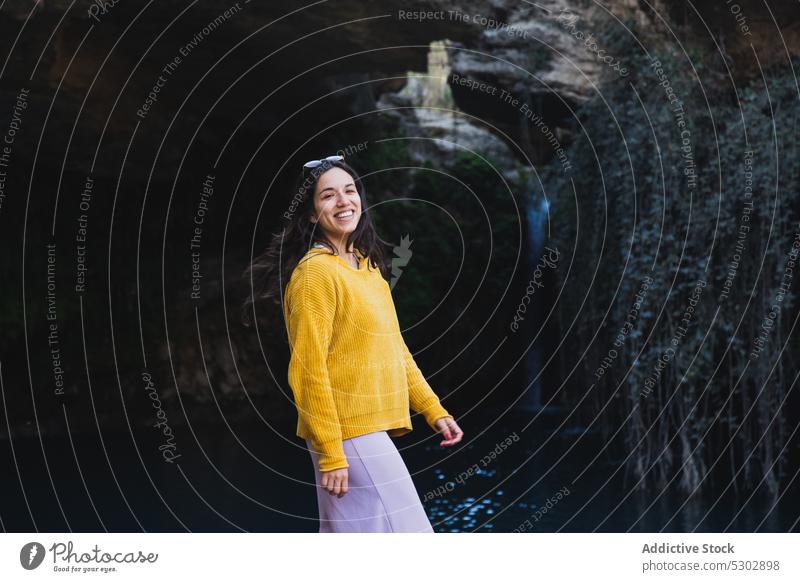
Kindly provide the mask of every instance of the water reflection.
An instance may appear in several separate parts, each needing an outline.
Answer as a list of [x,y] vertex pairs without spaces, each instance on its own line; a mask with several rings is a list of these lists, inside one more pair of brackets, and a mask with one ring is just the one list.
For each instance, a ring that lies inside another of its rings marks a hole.
[[[451,453],[431,472],[432,478],[414,476],[429,517],[438,532],[509,532],[514,530],[537,532],[660,532],[718,532],[726,530],[733,532],[787,532],[800,512],[796,484],[778,504],[760,495],[755,495],[745,504],[749,494],[736,496],[731,489],[719,499],[709,494],[689,496],[672,488],[663,491],[651,486],[631,492],[634,480],[617,469],[621,460],[607,459],[601,464],[587,469],[586,465],[602,444],[599,435],[583,436],[584,447],[577,446],[570,455],[562,455],[583,431],[568,431],[554,438],[550,447],[546,447],[532,458],[532,452],[546,439],[539,435],[533,440],[529,434],[516,446],[509,447],[483,468],[479,460],[494,446],[490,437],[465,445],[462,454]],[[429,445],[421,458],[444,457],[435,445]],[[459,480],[457,476],[465,474],[470,463],[478,463],[479,468],[466,479]]]

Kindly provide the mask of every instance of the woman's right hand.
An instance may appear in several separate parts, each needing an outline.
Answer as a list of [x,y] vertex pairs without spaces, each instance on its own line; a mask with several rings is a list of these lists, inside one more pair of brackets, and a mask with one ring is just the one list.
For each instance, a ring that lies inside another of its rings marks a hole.
[[342,468],[321,472],[321,487],[328,490],[329,494],[335,495],[339,498],[343,497],[348,491],[348,468]]

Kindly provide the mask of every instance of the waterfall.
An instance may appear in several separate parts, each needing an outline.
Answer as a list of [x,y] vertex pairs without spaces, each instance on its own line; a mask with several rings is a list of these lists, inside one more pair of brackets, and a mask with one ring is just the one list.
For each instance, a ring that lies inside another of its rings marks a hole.
[[[543,251],[545,227],[549,206],[546,199],[542,196],[531,194],[527,209],[526,216],[528,223],[527,235],[526,264],[528,277],[534,271]],[[526,411],[539,411],[542,407],[542,394],[541,377],[537,378],[531,386],[531,381],[540,373],[542,362],[542,352],[541,347],[542,335],[540,335],[535,345],[528,350],[523,361],[523,370],[522,387],[525,391],[519,403],[519,408]],[[539,295],[534,294],[529,305],[530,311],[521,329],[522,335],[521,347],[525,350],[539,331],[543,313],[543,301],[545,297],[539,289]]]

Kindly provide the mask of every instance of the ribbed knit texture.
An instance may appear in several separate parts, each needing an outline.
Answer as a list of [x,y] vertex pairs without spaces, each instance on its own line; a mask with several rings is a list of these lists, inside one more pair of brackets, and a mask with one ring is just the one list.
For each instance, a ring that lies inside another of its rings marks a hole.
[[402,336],[390,288],[378,269],[369,266],[367,258],[360,255],[359,270],[347,263],[345,259],[325,249],[311,248],[293,271],[286,290],[284,309],[291,353],[288,376],[298,413],[297,435],[312,442],[320,455],[320,471],[348,467],[341,440],[384,429],[391,436],[399,436],[413,430],[408,407],[422,414],[429,426],[435,430],[435,420],[451,416],[443,407],[416,364]]

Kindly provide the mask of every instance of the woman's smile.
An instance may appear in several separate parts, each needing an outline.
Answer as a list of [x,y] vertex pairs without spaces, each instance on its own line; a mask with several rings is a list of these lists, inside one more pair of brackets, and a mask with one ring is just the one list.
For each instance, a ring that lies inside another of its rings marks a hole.
[[346,223],[353,219],[355,215],[355,211],[353,209],[344,210],[336,213],[334,216],[338,221]]

